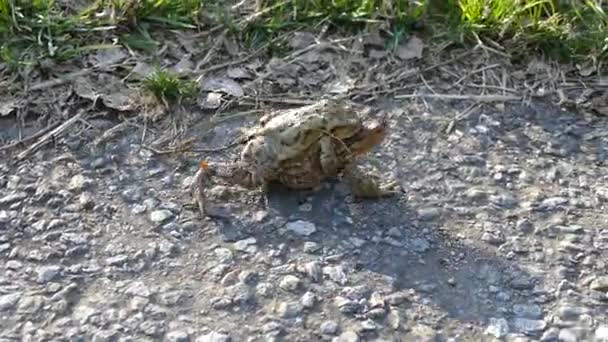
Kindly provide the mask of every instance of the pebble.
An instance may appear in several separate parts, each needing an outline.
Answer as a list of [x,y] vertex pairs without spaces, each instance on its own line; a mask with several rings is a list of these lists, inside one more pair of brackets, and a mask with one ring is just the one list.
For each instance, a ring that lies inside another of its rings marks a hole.
[[62,267],[54,265],[50,266],[42,266],[38,268],[37,273],[37,282],[41,284],[44,284],[56,278],[62,270]]
[[292,318],[296,317],[300,315],[303,309],[301,304],[299,303],[293,303],[283,302],[279,304],[277,311],[278,315],[282,318]]
[[233,244],[234,248],[239,251],[249,253],[254,253],[258,250],[257,249],[256,245],[257,241],[254,237],[251,237],[238,241]]
[[411,244],[414,251],[421,253],[428,251],[430,248],[430,244],[428,240],[421,238],[416,238],[411,241]]
[[233,262],[234,258],[233,252],[230,249],[221,247],[223,248],[216,248],[214,251],[215,256],[217,257],[220,263],[225,264],[230,264]]
[[434,219],[440,216],[441,212],[438,208],[422,208],[417,211],[418,217],[423,221],[429,221]]
[[313,292],[307,291],[301,298],[300,302],[304,308],[305,308],[309,309],[314,307],[316,301],[316,297]]
[[332,342],[359,342],[360,340],[358,335],[356,332],[348,330],[344,332],[337,337],[333,339],[332,338]]
[[599,325],[595,331],[595,338],[597,342],[608,342],[608,325]]
[[329,266],[323,267],[322,272],[326,275],[333,281],[341,285],[345,285],[348,281],[346,274],[344,271],[343,267],[342,267],[338,265],[336,266]]
[[94,199],[92,194],[88,192],[82,192],[79,198],[79,204],[82,209],[88,210],[93,208],[95,203]]
[[555,327],[550,327],[552,328],[547,329],[542,335],[540,339],[541,342],[550,342],[557,341],[558,339],[559,333],[559,329]]
[[304,269],[309,278],[314,282],[318,282],[321,280],[322,276],[322,269],[319,263],[320,262],[313,261],[309,262],[304,265]]
[[518,317],[536,319],[542,317],[542,309],[539,305],[533,304],[514,304],[512,310],[515,316]]
[[159,210],[155,210],[151,212],[149,216],[150,220],[151,221],[156,224],[163,224],[167,222],[171,219],[172,219],[174,215],[170,210],[165,209],[161,209]]
[[576,333],[570,329],[565,328],[560,330],[558,336],[558,340],[561,342],[579,342],[579,339]]
[[330,320],[328,321],[324,321],[320,326],[320,330],[321,334],[328,335],[335,335],[337,332],[339,327],[337,322]]
[[600,276],[592,281],[590,284],[590,288],[595,291],[608,291],[608,276]]
[[198,336],[195,341],[196,342],[231,342],[232,340],[230,336],[226,334],[213,331],[204,335]]
[[120,266],[125,264],[128,260],[128,256],[123,254],[118,254],[120,255],[113,256],[106,259],[106,264],[112,266]]
[[485,333],[493,336],[497,338],[501,338],[505,336],[509,333],[509,326],[507,320],[504,318],[490,318],[488,327],[486,328]]
[[554,209],[558,207],[559,206],[567,204],[569,200],[567,198],[561,197],[552,197],[544,200],[540,203],[539,208],[539,209],[548,210]]
[[74,176],[73,176],[68,184],[68,190],[75,191],[81,191],[83,190],[91,184],[91,181],[84,176],[79,174]]
[[512,320],[515,330],[523,333],[534,334],[544,330],[546,327],[546,322],[543,320],[538,320],[523,318],[516,318]]
[[287,276],[283,277],[279,283],[279,287],[285,290],[290,291],[292,292],[297,290],[300,284],[300,280],[298,277],[291,275],[285,275]]
[[0,311],[3,311],[11,309],[15,307],[23,294],[20,292],[15,292],[15,293],[8,294],[0,296]]
[[309,236],[316,232],[316,227],[314,223],[307,221],[302,220],[298,220],[296,221],[290,222],[286,224],[286,229],[293,232],[298,235],[305,236]]
[[24,192],[18,192],[16,193],[10,194],[0,198],[0,205],[9,205],[23,200],[27,198],[27,194]]
[[321,248],[321,246],[317,243],[312,241],[308,241],[304,243],[303,250],[306,253],[313,254],[320,250]]

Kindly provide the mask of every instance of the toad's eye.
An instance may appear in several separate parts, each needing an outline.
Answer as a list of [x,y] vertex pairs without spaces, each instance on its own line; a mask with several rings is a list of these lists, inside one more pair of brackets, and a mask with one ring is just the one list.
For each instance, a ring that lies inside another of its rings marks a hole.
[[208,162],[206,160],[202,160],[199,165],[201,169],[206,170],[209,168]]

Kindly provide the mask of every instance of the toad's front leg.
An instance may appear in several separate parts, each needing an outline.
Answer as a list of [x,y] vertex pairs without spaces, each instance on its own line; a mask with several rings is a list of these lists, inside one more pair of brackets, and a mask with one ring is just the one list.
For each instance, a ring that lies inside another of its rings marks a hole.
[[353,196],[357,198],[374,198],[389,197],[401,192],[394,189],[397,182],[382,183],[377,176],[371,173],[364,173],[360,168],[355,165],[351,165],[344,170],[343,174],[343,178],[350,186]]
[[323,136],[319,141],[320,148],[319,159],[323,173],[327,176],[332,176],[337,174],[338,168],[338,163],[336,153],[333,142],[334,137],[328,136]]

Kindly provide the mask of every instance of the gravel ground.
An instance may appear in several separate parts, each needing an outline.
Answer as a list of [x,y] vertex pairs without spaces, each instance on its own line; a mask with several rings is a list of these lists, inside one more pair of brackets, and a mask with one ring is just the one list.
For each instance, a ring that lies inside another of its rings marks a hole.
[[[401,183],[404,194],[381,200],[353,201],[345,185],[332,181],[320,193],[292,192],[276,187],[269,194],[269,208],[263,207],[257,193],[219,185],[210,190],[213,203],[234,215],[228,220],[199,219],[186,190],[199,159],[183,155],[158,156],[138,146],[142,131],[132,129],[97,148],[91,141],[119,122],[103,119],[89,120],[90,126],[77,124],[51,147],[42,150],[17,166],[4,159],[0,164],[0,341],[498,341],[608,341],[608,233],[605,210],[608,193],[604,165],[608,150],[608,131],[602,118],[571,114],[541,102],[529,106],[485,107],[449,125],[455,108],[429,101],[429,108],[411,103],[392,103],[391,138],[369,158],[369,167]],[[217,127],[210,143],[218,145],[230,140],[241,122],[233,121]],[[0,124],[4,136],[15,133],[7,117]]]

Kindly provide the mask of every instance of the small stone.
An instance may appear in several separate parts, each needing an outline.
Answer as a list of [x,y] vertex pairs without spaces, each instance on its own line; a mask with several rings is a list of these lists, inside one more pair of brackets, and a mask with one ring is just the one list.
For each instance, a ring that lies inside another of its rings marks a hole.
[[390,236],[395,237],[397,238],[402,237],[403,234],[399,228],[395,227],[391,227],[388,231],[387,234]]
[[0,198],[0,205],[8,205],[12,204],[16,202],[19,202],[27,198],[27,194],[24,192],[17,192],[19,193],[14,193],[9,195],[3,196],[5,197]]
[[608,276],[600,276],[593,280],[590,284],[590,288],[591,290],[600,291],[608,291]]
[[112,266],[120,266],[124,264],[128,261],[128,256],[123,254],[118,254],[120,255],[113,256],[106,259],[106,264]]
[[82,209],[88,210],[93,208],[95,203],[92,194],[88,192],[82,192],[79,198],[79,204]]
[[231,342],[231,338],[229,335],[213,331],[203,335],[199,336],[195,341],[196,342]]
[[317,251],[321,249],[321,246],[317,243],[312,241],[308,241],[304,243],[303,250],[305,253],[312,254],[316,253]]
[[261,330],[266,334],[272,336],[277,336],[282,332],[284,328],[283,327],[279,322],[272,321],[263,325]]
[[417,324],[412,328],[412,332],[416,337],[416,341],[425,342],[427,342],[436,341],[437,337],[437,334],[433,328],[427,325],[423,324]]
[[292,292],[297,290],[300,284],[300,280],[298,277],[291,275],[287,275],[279,282],[279,286],[283,289],[288,291],[292,291]]
[[334,299],[335,306],[336,305],[342,314],[351,314],[356,312],[360,309],[361,305],[357,302],[344,297],[338,296]]
[[327,266],[322,269],[323,274],[327,275],[331,280],[341,285],[345,285],[348,281],[347,277],[342,267],[338,265],[339,266]]
[[532,289],[533,285],[532,281],[528,278],[524,276],[518,276],[511,280],[511,287],[518,290],[523,290]]
[[349,240],[352,245],[357,248],[359,248],[363,246],[366,242],[366,240],[356,237],[350,237]]
[[567,198],[561,197],[552,197],[544,200],[540,203],[539,208],[545,210],[549,210],[554,209],[559,206],[567,204],[569,200]]
[[315,261],[310,261],[312,262],[309,262],[304,265],[304,269],[307,274],[309,278],[311,278],[313,282],[318,282],[321,280],[322,276],[322,271],[321,267],[319,263]]
[[559,333],[559,329],[554,327],[552,327],[548,329],[541,335],[540,342],[553,342],[558,340]]
[[218,258],[220,263],[225,264],[229,264],[233,262],[234,258],[233,254],[231,250],[227,248],[216,248],[214,251],[215,256]]
[[379,329],[379,325],[371,319],[366,319],[368,320],[365,320],[360,323],[360,327],[361,331],[374,331],[378,329]]
[[277,312],[281,318],[292,318],[296,317],[300,315],[302,311],[302,306],[298,303],[292,303],[282,302],[279,306],[277,310]]
[[558,336],[558,340],[561,342],[578,342],[579,340],[578,336],[576,334],[573,330],[569,329],[561,329],[559,332]]
[[0,296],[0,312],[2,311],[9,310],[15,307],[17,304],[23,293],[17,292],[5,295]]
[[533,304],[515,304],[512,311],[516,317],[528,318],[535,319],[542,317],[542,309],[539,305]]
[[387,318],[387,322],[388,326],[394,330],[398,330],[400,328],[401,324],[401,316],[398,310],[391,310],[388,315]]
[[595,332],[595,338],[597,342],[607,342],[608,340],[608,325],[599,325]]
[[127,294],[125,295],[136,296],[146,298],[147,298],[152,294],[148,286],[146,286],[143,282],[139,281],[136,281],[132,283],[125,289],[124,293]]
[[421,208],[423,209],[419,209],[417,213],[420,220],[427,221],[432,220],[440,216],[440,210],[437,208]]
[[516,226],[517,230],[524,233],[530,233],[534,231],[534,227],[532,223],[528,219],[524,218],[517,221]]
[[308,236],[316,232],[316,226],[311,222],[300,220],[299,220],[287,223],[286,228],[286,229],[295,233],[296,234],[303,236]]
[[6,268],[12,270],[18,270],[22,268],[23,266],[22,262],[21,262],[17,260],[10,260],[6,262]]
[[73,176],[68,185],[68,190],[73,191],[81,191],[85,189],[86,187],[90,185],[91,181],[82,175],[78,174],[78,175]]
[[487,231],[482,234],[481,239],[483,241],[493,245],[497,246],[501,245],[506,242],[506,239],[503,233],[499,231]]
[[307,291],[301,298],[300,302],[304,308],[308,308],[309,309],[314,307],[316,299],[316,297],[313,292]]
[[166,337],[167,341],[174,342],[186,342],[190,341],[189,334],[184,331],[179,330],[175,331],[171,331],[166,334]]
[[37,278],[37,282],[41,284],[44,284],[50,281],[51,281],[58,276],[62,269],[60,266],[53,265],[51,266],[43,266],[38,269],[37,274],[38,274]]
[[324,321],[320,326],[320,330],[321,334],[326,335],[334,335],[337,333],[339,325],[334,321]]
[[536,320],[524,318],[514,318],[513,323],[514,329],[520,332],[530,334],[534,334],[544,330],[546,327],[546,322],[543,320]]
[[149,217],[152,222],[159,225],[168,222],[174,216],[172,212],[169,210],[165,209],[161,209],[159,210],[155,210],[151,212]]
[[238,241],[234,243],[234,248],[239,251],[249,253],[254,253],[257,251],[257,247],[254,245],[258,242],[257,241],[254,237],[251,237]]
[[490,318],[489,320],[489,324],[485,331],[485,333],[493,336],[500,339],[501,338],[505,336],[509,333],[509,326],[507,320],[504,318]]
[[335,339],[331,341],[340,342],[359,342],[359,337],[357,333],[353,331],[346,331],[341,334]]
[[244,283],[245,284],[250,284],[254,281],[257,276],[257,274],[255,271],[249,270],[245,270],[240,272],[238,277],[240,282]]
[[427,239],[420,238],[416,238],[411,241],[412,248],[418,253],[422,253],[430,249],[430,244]]

